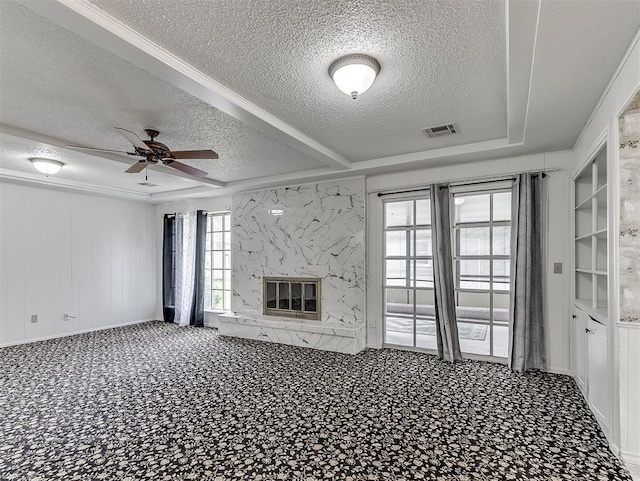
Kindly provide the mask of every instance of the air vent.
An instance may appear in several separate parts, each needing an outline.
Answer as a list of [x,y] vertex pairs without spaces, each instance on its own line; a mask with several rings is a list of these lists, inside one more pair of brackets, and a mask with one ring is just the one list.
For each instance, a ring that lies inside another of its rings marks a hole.
[[458,128],[455,123],[446,124],[422,129],[422,132],[426,135],[431,138],[439,137],[453,134],[458,133]]
[[156,187],[159,185],[148,182],[141,182],[137,184],[143,186],[148,187]]

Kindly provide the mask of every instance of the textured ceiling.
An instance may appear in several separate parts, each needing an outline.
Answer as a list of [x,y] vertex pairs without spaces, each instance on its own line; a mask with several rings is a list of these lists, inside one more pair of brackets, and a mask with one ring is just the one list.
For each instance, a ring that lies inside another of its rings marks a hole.
[[[0,0],[0,124],[0,169],[26,174],[34,171],[26,159],[43,147],[32,140],[47,136],[61,141],[122,150],[130,147],[111,127],[118,126],[134,130],[142,137],[145,126],[161,131],[159,140],[174,150],[215,149],[221,157],[216,161],[187,161],[235,190],[268,183],[294,183],[313,175],[339,175],[329,166],[345,168],[336,153],[354,162],[354,171],[374,173],[568,148],[572,146],[640,24],[640,0],[542,0],[538,25],[526,30],[517,14],[520,0],[294,0],[283,2],[239,0],[82,0],[67,2],[23,0],[25,6],[6,0]],[[150,193],[146,188],[131,186],[136,177],[122,173],[124,164],[62,149],[51,153],[70,164],[58,178]],[[336,88],[326,72],[333,59],[356,52],[372,54],[383,67],[372,88],[354,101]],[[210,186],[157,173],[159,192],[184,190],[167,196],[211,194]],[[504,11],[508,1],[514,2],[510,9],[509,46],[529,46],[509,64],[512,71],[526,72],[507,86],[507,31]],[[419,129],[456,121],[460,134],[429,140]],[[507,122],[524,119],[527,106],[524,144],[507,145]],[[194,67],[229,89],[201,80],[170,55]],[[455,149],[457,145],[497,139],[497,141]],[[528,67],[534,43],[533,65],[529,83]],[[167,51],[150,49],[148,39]],[[514,105],[521,105],[521,117],[514,115]]]
[[212,149],[218,152],[220,159],[213,161],[183,161],[210,173],[211,178],[223,181],[230,181],[324,167],[320,163],[279,142],[271,139],[253,128],[164,82],[133,65],[103,50],[52,22],[15,3],[0,1],[0,122],[72,143],[117,150],[128,150],[131,146],[111,128],[117,125],[135,131],[144,138],[143,128],[152,127],[162,132],[158,140],[166,144],[173,150]]
[[[505,54],[505,13],[503,0],[393,1],[380,0],[356,1],[330,0],[275,2],[240,0],[215,1],[185,0],[177,2],[150,0],[135,2],[124,0],[91,0],[95,5],[236,92],[350,160],[356,161],[504,137],[507,132]],[[330,63],[342,55],[355,52],[367,53],[380,60],[381,72],[372,88],[355,101],[338,91],[327,73]],[[419,129],[449,122],[457,122],[461,133],[452,137],[429,139]]]
[[[0,142],[2,154],[0,158],[0,168],[33,175],[42,179],[46,178],[36,170],[28,159],[32,157],[42,157],[61,161],[66,165],[53,177],[56,181],[63,180],[102,187],[106,186],[110,188],[145,194],[185,189],[189,187],[189,180],[151,170],[135,174],[125,174],[126,164],[107,160],[59,149],[53,149],[42,145],[38,143],[0,134]],[[138,185],[146,180],[155,185],[150,187]]]

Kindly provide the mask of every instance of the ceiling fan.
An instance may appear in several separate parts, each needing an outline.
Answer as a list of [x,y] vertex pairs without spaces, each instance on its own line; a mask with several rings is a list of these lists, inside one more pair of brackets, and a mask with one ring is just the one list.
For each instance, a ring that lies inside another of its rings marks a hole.
[[159,134],[158,130],[150,129],[144,129],[151,140],[142,140],[138,135],[131,131],[117,127],[113,128],[129,141],[133,146],[134,151],[132,152],[95,148],[73,145],[66,145],[65,147],[76,149],[85,150],[120,153],[125,153],[128,155],[144,157],[124,172],[129,173],[137,173],[142,171],[150,164],[156,164],[160,162],[165,165],[176,169],[196,177],[204,177],[208,175],[208,172],[198,169],[177,161],[177,159],[218,159],[218,154],[211,150],[172,151],[164,144],[154,140]]

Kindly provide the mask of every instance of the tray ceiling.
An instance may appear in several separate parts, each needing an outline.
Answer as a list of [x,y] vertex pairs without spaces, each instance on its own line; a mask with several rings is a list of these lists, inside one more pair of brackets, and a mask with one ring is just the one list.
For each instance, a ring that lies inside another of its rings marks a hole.
[[[221,155],[218,161],[188,161],[191,165],[209,172],[208,180],[167,176],[166,190],[159,190],[150,197],[164,200],[174,195],[220,195],[226,192],[325,177],[373,173],[571,148],[640,24],[640,2],[633,0],[568,2],[559,0],[506,3],[500,0],[400,1],[347,2],[336,0],[289,2],[166,0],[68,0],[41,2],[14,2],[0,1],[0,169],[14,176],[29,169],[25,147],[44,144],[94,169],[83,178],[89,184],[99,178],[115,188],[124,182],[107,175],[108,165],[122,171],[133,158],[98,154],[71,153],[59,147],[67,142],[127,151],[129,146],[111,127],[126,127],[144,137],[143,128],[152,127],[162,132],[158,139],[175,150],[214,149]],[[326,71],[335,58],[356,51],[377,57],[382,69],[372,88],[355,101],[338,91]],[[459,135],[429,139],[419,129],[452,122],[459,126]]]

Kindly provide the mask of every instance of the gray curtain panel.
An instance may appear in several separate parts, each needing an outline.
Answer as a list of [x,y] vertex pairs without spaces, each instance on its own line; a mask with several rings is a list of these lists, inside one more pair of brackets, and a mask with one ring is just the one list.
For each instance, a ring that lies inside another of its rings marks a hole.
[[546,361],[542,293],[542,233],[541,229],[542,209],[542,174],[525,173],[517,176],[513,189],[512,206],[512,245],[509,346],[509,367],[514,371],[523,371],[546,368]]
[[435,313],[438,353],[440,358],[449,361],[462,360],[457,327],[453,272],[453,258],[452,253],[449,197],[449,187],[445,185],[431,185],[430,197],[432,228],[432,242],[435,298]]

